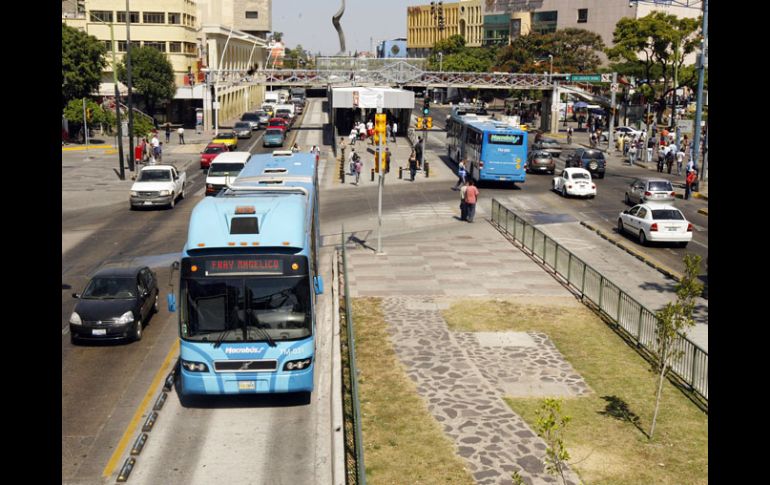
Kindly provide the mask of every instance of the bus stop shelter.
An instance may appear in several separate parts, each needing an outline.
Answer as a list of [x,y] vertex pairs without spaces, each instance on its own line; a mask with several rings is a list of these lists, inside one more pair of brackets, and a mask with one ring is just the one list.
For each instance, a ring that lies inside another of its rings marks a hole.
[[339,136],[345,137],[349,135],[354,123],[361,122],[374,121],[374,115],[379,107],[386,114],[388,123],[398,122],[398,135],[405,136],[410,122],[412,109],[414,108],[414,92],[397,88],[385,87],[355,86],[348,86],[344,87],[331,87],[329,96],[331,121],[335,129],[335,142]]

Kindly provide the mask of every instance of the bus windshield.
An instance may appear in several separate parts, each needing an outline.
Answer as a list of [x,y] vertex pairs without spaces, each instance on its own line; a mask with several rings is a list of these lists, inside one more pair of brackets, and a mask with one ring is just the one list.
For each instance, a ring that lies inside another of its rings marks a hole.
[[182,339],[217,342],[288,340],[307,338],[312,334],[310,291],[308,276],[294,277],[267,277],[182,279],[180,288],[183,302],[181,328]]

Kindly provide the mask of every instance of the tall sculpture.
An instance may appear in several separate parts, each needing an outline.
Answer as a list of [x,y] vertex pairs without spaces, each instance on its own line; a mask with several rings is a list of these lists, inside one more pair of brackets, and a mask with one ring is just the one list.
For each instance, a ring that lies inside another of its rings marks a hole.
[[344,36],[339,20],[344,13],[345,7],[345,0],[342,0],[342,5],[339,11],[332,17],[332,22],[338,34],[340,43],[340,50],[337,54],[337,56],[342,56],[346,55],[345,41]]

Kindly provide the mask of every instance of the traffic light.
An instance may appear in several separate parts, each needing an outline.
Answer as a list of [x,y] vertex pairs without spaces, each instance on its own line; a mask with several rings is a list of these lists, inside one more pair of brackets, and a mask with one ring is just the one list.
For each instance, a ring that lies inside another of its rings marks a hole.
[[416,129],[420,130],[423,129],[423,119],[422,117],[418,117],[416,123]]
[[428,115],[430,111],[430,101],[428,97],[427,96],[424,98],[423,113],[424,115]]
[[428,117],[425,120],[427,130],[428,129],[432,129],[432,117]]
[[375,114],[375,138],[375,143],[383,143],[383,144],[387,141],[386,137],[387,125],[387,116],[383,113]]

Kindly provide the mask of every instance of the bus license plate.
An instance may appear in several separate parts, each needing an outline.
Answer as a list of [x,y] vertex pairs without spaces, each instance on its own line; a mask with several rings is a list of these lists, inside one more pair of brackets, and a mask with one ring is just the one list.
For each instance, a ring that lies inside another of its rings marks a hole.
[[97,336],[105,336],[106,334],[106,329],[92,329],[92,335]]
[[256,388],[256,382],[254,381],[239,381],[238,384],[239,390],[255,390]]

